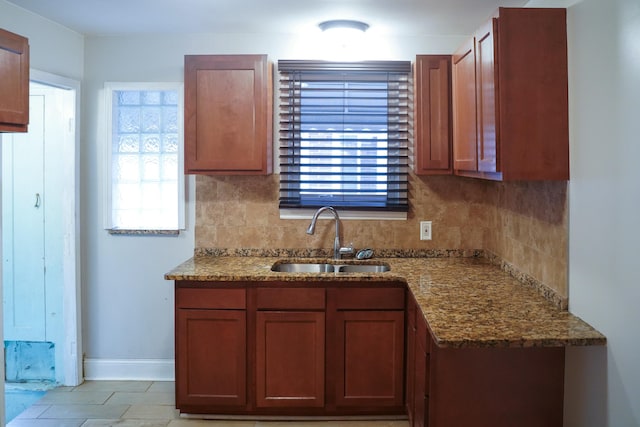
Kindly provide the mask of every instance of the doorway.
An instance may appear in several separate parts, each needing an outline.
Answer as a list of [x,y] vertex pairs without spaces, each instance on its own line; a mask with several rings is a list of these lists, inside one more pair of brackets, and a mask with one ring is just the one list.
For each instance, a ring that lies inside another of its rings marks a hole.
[[79,185],[78,176],[77,108],[79,97],[79,82],[32,69],[30,89],[30,124],[28,134],[4,134],[2,145],[2,255],[3,324],[5,351],[5,378],[9,381],[49,381],[55,384],[72,386],[82,383],[80,327],[80,314],[78,204]]

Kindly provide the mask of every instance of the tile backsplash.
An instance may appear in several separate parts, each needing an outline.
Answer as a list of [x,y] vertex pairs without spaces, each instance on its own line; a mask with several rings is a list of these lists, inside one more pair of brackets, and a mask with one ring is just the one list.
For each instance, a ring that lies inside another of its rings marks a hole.
[[483,249],[492,252],[505,261],[512,264],[520,270],[545,284],[563,297],[568,297],[568,219],[567,182],[547,181],[549,182],[532,182],[498,183],[494,184],[496,190],[492,197],[496,210],[489,223],[490,232],[486,236]]
[[[409,182],[410,209],[407,221],[355,220],[342,220],[341,240],[344,244],[352,241],[355,248],[370,247],[374,249],[482,249],[495,255],[546,285],[563,297],[567,297],[567,182],[500,183],[450,176],[421,177],[411,174]],[[278,206],[278,175],[265,176],[196,176],[196,249],[217,248],[240,249],[328,249],[333,247],[334,226],[332,221],[320,220],[312,237],[305,232],[310,220],[280,220]],[[424,242],[419,239],[419,223],[422,219],[433,222],[433,240]]]

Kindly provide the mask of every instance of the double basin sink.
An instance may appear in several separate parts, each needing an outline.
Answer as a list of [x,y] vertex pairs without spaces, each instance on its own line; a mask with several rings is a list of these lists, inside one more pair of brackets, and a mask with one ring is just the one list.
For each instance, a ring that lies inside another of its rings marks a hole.
[[370,263],[366,264],[340,264],[338,260],[335,264],[330,263],[304,262],[278,262],[273,265],[271,270],[276,272],[299,273],[382,273],[390,270],[390,266],[384,263],[374,264]]

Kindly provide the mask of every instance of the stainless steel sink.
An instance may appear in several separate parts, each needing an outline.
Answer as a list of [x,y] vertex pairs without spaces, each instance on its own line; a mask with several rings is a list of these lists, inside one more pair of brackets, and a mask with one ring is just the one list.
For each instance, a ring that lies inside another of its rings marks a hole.
[[277,272],[300,273],[381,273],[391,270],[388,264],[340,264],[318,263],[310,263],[298,262],[290,263],[284,262],[282,263],[277,263],[272,266],[271,270]]
[[363,272],[380,273],[385,272],[390,270],[389,266],[385,264],[350,264],[348,265],[336,265],[336,272],[345,273],[356,273]]
[[282,263],[280,264],[274,264],[270,270],[278,272],[303,273],[330,273],[334,272],[334,265],[330,264],[322,263]]

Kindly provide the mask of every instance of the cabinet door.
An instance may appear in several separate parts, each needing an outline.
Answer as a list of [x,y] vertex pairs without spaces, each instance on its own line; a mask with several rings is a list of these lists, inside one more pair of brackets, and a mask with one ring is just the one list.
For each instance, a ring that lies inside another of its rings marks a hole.
[[404,341],[404,311],[347,311],[337,311],[336,318],[336,353],[337,357],[336,376],[336,403],[338,407],[367,407],[371,408],[392,407],[403,407]]
[[220,310],[178,309],[176,313],[176,405],[178,409],[188,409],[193,406],[206,407],[240,407],[246,405],[246,312],[242,310]]
[[405,398],[405,405],[407,409],[407,413],[409,417],[410,425],[413,427],[415,402],[414,397],[415,371],[415,356],[416,356],[415,352],[416,324],[415,326],[417,305],[413,297],[409,295],[407,298],[406,323],[406,363]]
[[459,170],[473,171],[477,170],[477,150],[476,105],[475,58],[474,39],[472,38],[462,46],[453,56],[452,62],[453,106],[453,143],[454,169]]
[[26,132],[29,119],[29,45],[27,39],[16,34],[0,29],[0,132]]
[[412,427],[423,427],[428,425],[429,397],[428,398],[429,390],[429,350],[430,338],[428,334],[425,321],[422,315],[418,315],[416,321],[416,327],[414,365],[414,374],[413,407],[414,411],[412,421]]
[[451,122],[450,118],[451,92],[450,78],[451,57],[438,55],[416,55],[414,79],[415,79],[415,173],[419,175],[448,174],[452,173],[451,164]]
[[256,389],[256,407],[324,407],[324,385],[325,363],[324,351],[325,339],[325,312],[259,311],[256,316]]
[[566,10],[558,8],[499,8],[498,14],[478,30],[474,38],[466,42],[453,56],[454,171],[459,175],[504,181],[523,180],[565,180],[569,178],[569,171]]
[[569,180],[568,90],[566,8],[500,8],[498,22],[499,33],[495,35],[498,55],[498,79],[500,119],[500,166],[504,180]]
[[429,384],[429,427],[467,426],[482,427],[558,427],[563,425],[563,412],[565,351],[564,347],[514,348],[440,348],[433,344],[430,358],[431,372]]
[[272,88],[270,67],[266,55],[185,55],[185,173],[222,174],[267,174],[271,172],[272,110]]
[[484,25],[477,33],[475,39],[476,65],[477,115],[477,140],[478,170],[482,172],[498,172],[497,156],[499,139],[498,112],[498,105],[496,73],[497,62],[495,56],[494,39],[497,28],[497,19],[493,18]]

